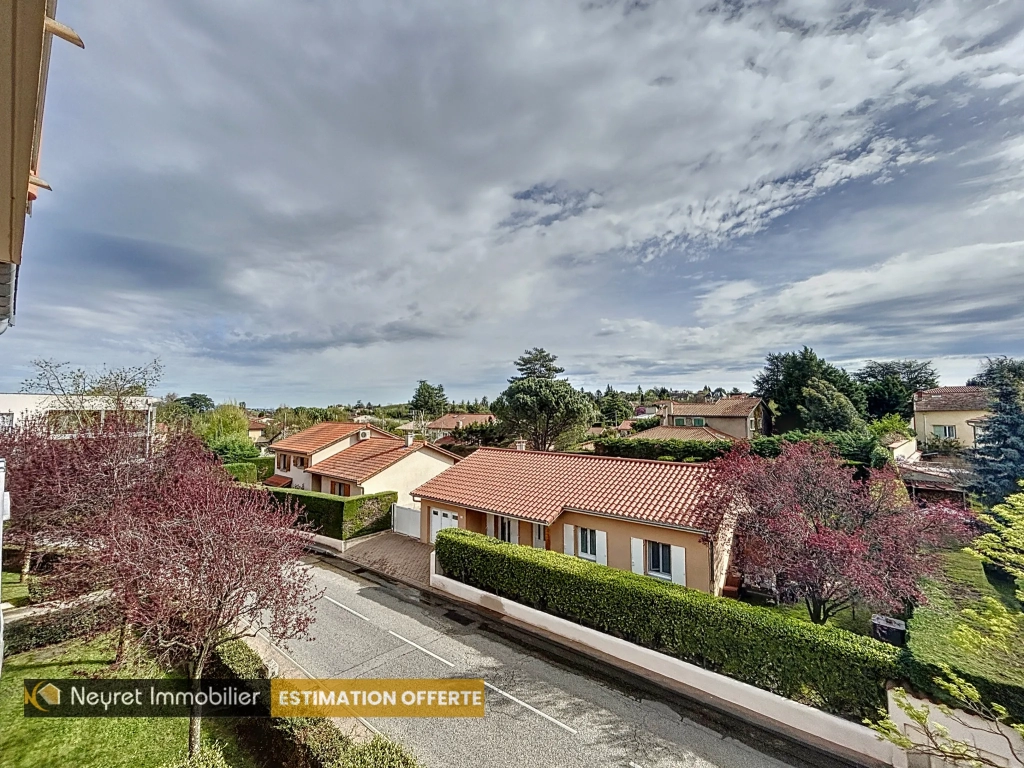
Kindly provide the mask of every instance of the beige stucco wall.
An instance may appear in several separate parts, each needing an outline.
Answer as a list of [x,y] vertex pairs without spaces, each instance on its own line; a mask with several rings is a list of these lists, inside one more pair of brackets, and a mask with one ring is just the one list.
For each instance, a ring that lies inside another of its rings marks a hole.
[[924,441],[934,434],[933,426],[955,426],[957,438],[965,448],[975,448],[975,439],[974,428],[967,422],[982,419],[989,415],[989,411],[977,410],[975,411],[921,411],[915,412],[912,424],[913,429],[917,434],[919,441]]
[[[711,591],[712,577],[710,551],[701,534],[635,522],[578,513],[564,512],[547,529],[548,550],[563,552],[564,524],[604,531],[607,535],[608,566],[627,571],[631,570],[631,539],[636,538],[682,547],[686,549],[686,586],[706,592]],[[459,516],[459,527],[479,533],[486,533],[486,518],[484,513],[425,500],[421,502],[421,541],[429,544],[429,507],[456,512]],[[519,539],[521,545],[532,545],[532,523],[520,520]]]
[[[759,405],[754,411],[752,415],[754,419],[754,427],[751,431],[749,424],[749,416],[732,416],[728,417],[718,416],[703,417],[705,421],[705,426],[720,431],[737,439],[746,439],[762,432],[763,422],[763,409]],[[676,426],[675,418],[694,418],[675,415],[665,415],[662,420],[663,426]]]
[[455,458],[430,450],[421,449],[412,453],[365,481],[362,486],[364,493],[375,493],[385,491],[394,491],[398,493],[398,505],[412,508],[415,504],[410,492],[456,463]]

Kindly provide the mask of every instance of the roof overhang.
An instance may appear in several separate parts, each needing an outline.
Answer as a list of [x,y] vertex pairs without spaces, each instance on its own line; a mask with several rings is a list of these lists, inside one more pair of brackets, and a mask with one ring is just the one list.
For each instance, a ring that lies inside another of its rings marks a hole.
[[710,531],[695,527],[637,518],[620,514],[570,507],[566,506],[561,511],[589,515],[619,520],[632,523],[676,530],[680,530],[702,535],[710,535]]

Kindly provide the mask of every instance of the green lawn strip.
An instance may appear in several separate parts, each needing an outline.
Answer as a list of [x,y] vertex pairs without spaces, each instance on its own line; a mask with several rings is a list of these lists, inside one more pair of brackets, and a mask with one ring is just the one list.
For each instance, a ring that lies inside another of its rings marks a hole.
[[20,581],[20,573],[18,572],[4,570],[0,579],[0,602],[9,602],[15,607],[20,607],[30,604],[29,591],[29,582],[33,577],[29,576],[27,580],[23,582]]
[[[871,636],[871,611],[863,606],[858,606],[854,609],[849,607],[843,609],[828,620],[827,625],[847,630],[860,635]],[[753,598],[743,600],[754,605],[760,605],[791,618],[810,623],[809,612],[803,603],[777,605]]]
[[[1008,654],[988,651],[969,652],[952,641],[957,625],[965,623],[961,611],[967,608],[977,608],[980,600],[985,597],[995,598],[1012,610],[1019,610],[1020,606],[1012,596],[1012,585],[1005,587],[997,581],[991,582],[982,566],[981,559],[967,551],[941,553],[942,569],[933,577],[923,581],[922,588],[928,602],[917,607],[908,625],[909,634],[908,647],[917,660],[930,664],[947,663],[968,674],[981,676],[996,681],[1024,685],[1024,655],[1008,658]],[[1020,633],[1012,643],[1017,647],[1024,647],[1024,633]]]
[[[169,677],[150,660],[136,659],[115,673],[108,668],[114,656],[115,646],[111,634],[86,640],[75,640],[7,657],[0,682],[0,750],[5,768],[37,768],[41,765],[64,765],[79,768],[155,768],[182,756],[187,746],[188,719],[183,718],[26,718],[23,714],[23,678],[50,679],[86,676],[132,678]],[[234,768],[257,768],[258,764],[239,747],[231,720],[208,718],[203,721],[203,740],[221,742],[227,762]]]

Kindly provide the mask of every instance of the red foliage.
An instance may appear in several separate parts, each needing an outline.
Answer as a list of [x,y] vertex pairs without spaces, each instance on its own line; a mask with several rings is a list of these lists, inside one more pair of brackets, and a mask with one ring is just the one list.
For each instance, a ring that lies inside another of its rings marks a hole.
[[969,518],[963,510],[944,505],[920,506],[911,501],[899,477],[891,469],[875,470],[866,481],[855,480],[853,471],[821,444],[802,442],[785,445],[776,460],[754,456],[742,445],[716,462],[716,486],[705,502],[707,515],[719,519],[730,510],[738,510],[736,564],[748,580],[768,585],[783,599],[804,599],[813,621],[823,622],[856,599],[880,610],[901,611],[908,603],[922,599],[917,582],[932,566],[932,548],[967,538]]

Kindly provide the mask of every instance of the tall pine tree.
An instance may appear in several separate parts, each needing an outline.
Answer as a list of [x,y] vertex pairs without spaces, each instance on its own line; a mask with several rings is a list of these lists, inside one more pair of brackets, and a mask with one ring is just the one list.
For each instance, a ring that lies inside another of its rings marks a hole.
[[997,504],[1018,489],[1017,482],[1024,478],[1024,403],[1020,386],[1012,375],[1004,372],[994,379],[990,388],[992,398],[991,413],[976,437],[976,448],[969,453],[975,476],[971,489],[988,505]]

